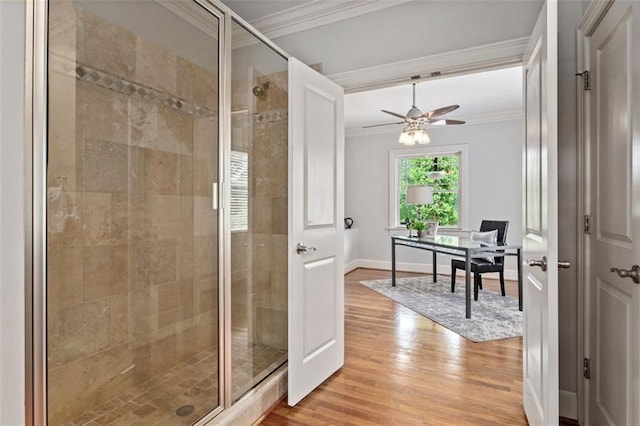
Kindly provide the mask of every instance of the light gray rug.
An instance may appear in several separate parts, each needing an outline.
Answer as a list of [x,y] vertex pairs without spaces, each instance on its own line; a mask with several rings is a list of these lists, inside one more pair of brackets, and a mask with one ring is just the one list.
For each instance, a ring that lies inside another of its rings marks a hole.
[[[498,293],[485,290],[479,290],[479,300],[474,302],[472,293],[471,319],[465,319],[465,305],[464,282],[457,281],[455,293],[450,293],[450,276],[438,276],[438,283],[432,283],[432,276],[421,276],[417,277],[401,278],[396,279],[396,287],[392,287],[390,279],[359,282],[460,335],[475,342],[481,342],[521,336],[523,328],[523,320],[522,313],[518,309],[518,299],[510,296],[503,297]],[[473,282],[471,290],[473,293]]]

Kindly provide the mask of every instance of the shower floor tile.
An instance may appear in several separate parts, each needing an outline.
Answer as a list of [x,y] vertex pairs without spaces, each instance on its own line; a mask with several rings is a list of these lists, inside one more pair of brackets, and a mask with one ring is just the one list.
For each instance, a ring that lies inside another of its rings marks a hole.
[[[218,404],[218,366],[217,351],[206,350],[176,365],[163,373],[148,380],[137,387],[77,417],[70,423],[75,426],[86,425],[191,425]],[[232,340],[232,352],[234,356],[232,363],[232,396],[235,401],[266,377],[280,365],[286,361],[287,351],[260,344],[248,343],[246,335],[234,333]],[[182,407],[182,413],[187,415],[180,416],[175,412]],[[192,413],[188,405],[193,407]]]

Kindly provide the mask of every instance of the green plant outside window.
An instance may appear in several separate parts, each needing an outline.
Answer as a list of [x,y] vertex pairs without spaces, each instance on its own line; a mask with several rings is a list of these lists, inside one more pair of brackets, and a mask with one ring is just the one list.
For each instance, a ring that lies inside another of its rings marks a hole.
[[[408,185],[430,185],[433,190],[433,204],[422,206],[423,211],[422,216],[423,220],[437,220],[440,226],[459,227],[459,170],[460,158],[458,154],[453,155],[401,158],[399,160],[399,217],[402,224],[406,224],[408,220],[415,221],[417,214],[417,205],[406,204],[406,189]],[[446,175],[439,179],[429,179],[426,173],[437,170],[445,171]]]

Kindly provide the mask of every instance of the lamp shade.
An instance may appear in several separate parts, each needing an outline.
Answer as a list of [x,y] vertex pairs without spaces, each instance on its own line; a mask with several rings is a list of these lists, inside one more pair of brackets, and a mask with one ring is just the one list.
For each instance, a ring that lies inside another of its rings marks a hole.
[[431,187],[427,185],[408,185],[406,192],[406,204],[419,204],[424,205],[433,203],[433,192]]

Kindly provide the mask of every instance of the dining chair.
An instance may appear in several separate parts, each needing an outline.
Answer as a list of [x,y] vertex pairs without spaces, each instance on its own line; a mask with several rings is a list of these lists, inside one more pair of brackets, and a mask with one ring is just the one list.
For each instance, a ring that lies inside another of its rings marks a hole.
[[[478,290],[482,288],[482,279],[481,275],[484,273],[493,273],[498,272],[500,281],[502,296],[506,296],[504,278],[504,257],[497,257],[486,259],[471,259],[471,263],[470,267],[471,271],[474,275],[474,300],[478,301]],[[497,243],[502,244],[506,243],[507,232],[509,221],[482,220],[480,228],[480,232],[487,232],[497,230]],[[466,270],[466,263],[464,259],[453,258],[451,262],[451,275],[452,279],[451,286],[451,292],[455,292],[456,274],[457,269]]]

